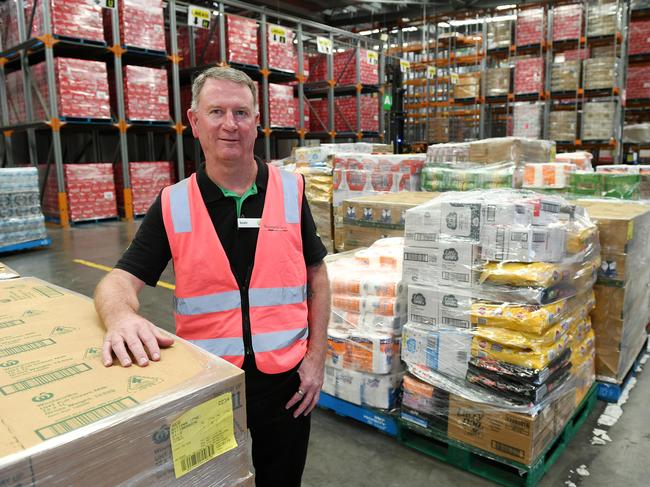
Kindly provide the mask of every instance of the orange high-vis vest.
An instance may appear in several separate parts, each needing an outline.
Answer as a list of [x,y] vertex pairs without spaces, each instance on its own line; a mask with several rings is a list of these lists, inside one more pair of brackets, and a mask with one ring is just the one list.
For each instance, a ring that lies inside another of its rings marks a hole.
[[176,278],[174,309],[177,335],[184,338],[240,367],[244,360],[243,320],[242,297],[248,301],[252,346],[257,367],[262,372],[272,374],[288,371],[299,363],[306,351],[308,334],[306,292],[307,276],[303,253],[301,233],[301,206],[304,190],[302,177],[268,165],[269,176],[249,289],[240,289],[200,193],[195,174],[163,190],[161,199],[164,224],[170,245]]

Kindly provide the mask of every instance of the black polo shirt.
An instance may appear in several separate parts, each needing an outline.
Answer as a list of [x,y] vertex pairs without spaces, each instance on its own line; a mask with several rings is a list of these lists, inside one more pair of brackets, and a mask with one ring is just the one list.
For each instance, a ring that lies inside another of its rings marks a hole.
[[[252,228],[238,229],[237,223],[236,204],[234,198],[224,196],[223,191],[207,176],[204,163],[197,169],[197,183],[209,214],[221,243],[230,263],[231,270],[239,283],[245,282],[247,275],[252,271],[259,230]],[[172,256],[164,225],[160,194],[147,212],[135,237],[115,267],[130,273],[151,286],[155,286]],[[324,258],[327,252],[319,237],[306,197],[303,192],[301,227],[304,257],[306,266],[317,264]],[[265,163],[257,161],[258,169],[256,180],[257,194],[250,195],[243,201],[240,217],[245,218],[261,218],[268,184],[268,168]],[[285,382],[290,373],[267,375],[257,371],[254,361],[247,359],[243,367],[246,372],[246,386],[249,395],[262,394],[279,383]]]

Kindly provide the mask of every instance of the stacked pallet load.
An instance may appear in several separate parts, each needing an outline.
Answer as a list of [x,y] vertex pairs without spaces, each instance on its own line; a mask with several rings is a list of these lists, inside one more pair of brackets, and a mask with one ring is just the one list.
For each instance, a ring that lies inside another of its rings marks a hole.
[[44,222],[44,218],[41,209],[37,169],[33,168],[0,168],[0,250],[5,247],[18,245],[47,238]]
[[[267,24],[267,28],[265,33],[259,31],[259,35],[266,35],[268,68],[271,69],[286,72],[293,73],[295,68],[297,53],[293,42],[295,36],[294,31],[286,27],[272,24]],[[259,60],[259,65],[261,65],[261,50],[257,53],[260,55]],[[261,39],[259,39],[257,44],[261,46]]]
[[468,73],[459,75],[457,81],[453,86],[453,99],[473,99],[480,97],[480,73]]
[[650,98],[650,72],[650,66],[642,65],[632,65],[628,67],[627,76],[627,95],[628,99],[646,99]]
[[403,154],[399,155],[385,154],[366,154],[338,152],[332,155],[333,169],[333,198],[335,249],[339,251],[344,250],[343,227],[344,208],[343,202],[352,198],[377,194],[396,193],[406,191],[417,191],[420,185],[420,176],[425,157],[425,154]]
[[[363,132],[378,132],[379,128],[379,100],[375,95],[364,94],[360,96],[361,111],[357,111],[356,96],[346,96],[336,97],[334,101],[334,130],[337,132],[351,132],[356,133],[358,128]],[[310,131],[315,132],[325,132],[329,131],[329,124],[328,103],[327,99],[310,100]],[[357,127],[357,114],[360,113],[360,127]]]
[[487,48],[491,50],[494,49],[500,49],[504,48],[509,49],[511,44],[512,30],[512,25],[511,21],[508,20],[504,21],[489,22],[488,26],[487,39]]
[[570,190],[574,195],[601,198],[612,198],[628,200],[650,199],[650,166],[640,165],[633,166],[623,165],[603,165],[597,167],[597,172],[585,171],[578,171],[570,176]]
[[554,110],[550,112],[549,121],[549,138],[552,140],[562,142],[573,142],[576,140],[577,132],[577,114],[576,110]]
[[391,410],[395,407],[403,373],[399,358],[399,345],[402,326],[405,320],[405,287],[402,283],[401,265],[403,249],[403,238],[379,240],[370,247],[341,257],[327,263],[332,295],[332,311],[328,332],[328,345],[323,392],[351,403],[377,409]]
[[551,92],[577,91],[580,86],[580,77],[581,65],[579,60],[567,60],[565,56],[557,57],[551,68]]
[[587,90],[608,89],[615,88],[616,82],[617,58],[612,56],[584,60],[584,88]]
[[524,168],[524,173],[523,188],[538,190],[564,190],[570,186],[570,174],[577,170],[577,166],[570,163],[553,162],[555,163],[548,163],[526,164]]
[[606,36],[615,34],[618,26],[618,2],[615,0],[591,0],[587,6],[587,18],[586,22],[587,28],[587,36],[591,37]]
[[227,33],[226,38],[227,46],[226,50],[227,54],[227,61],[252,66],[258,66],[257,52],[258,48],[257,40],[258,34],[258,26],[255,20],[228,14],[226,18]]
[[[164,53],[166,48],[165,39],[165,27],[163,5],[162,0],[122,0],[118,2],[120,41],[120,45],[135,48]],[[111,9],[104,9],[104,33],[108,43],[114,44],[112,32],[112,20]]]
[[[124,104],[126,118],[130,121],[152,121],[165,122],[170,121],[170,117],[167,74],[167,70],[132,65],[128,65],[123,68]],[[115,102],[116,98],[113,83],[111,83],[111,101]]]
[[513,115],[513,130],[512,135],[516,137],[522,137],[535,139],[539,139],[542,134],[542,125],[543,105],[539,102],[518,102],[514,104]]
[[525,46],[536,45],[542,43],[544,39],[546,30],[545,27],[545,15],[544,8],[532,8],[521,10],[517,13],[517,17],[515,27],[516,46]]
[[515,60],[514,91],[515,94],[530,94],[543,92],[544,68],[544,61],[542,57],[526,57]]
[[[75,222],[112,218],[117,217],[117,212],[113,166],[106,163],[85,163],[83,164],[64,164],[63,168],[66,194],[70,221]],[[47,175],[43,199],[43,211],[46,216],[54,218],[59,218],[60,213],[56,172],[53,167],[43,165],[39,167],[39,171],[43,176]]]
[[[357,83],[356,56],[356,50],[351,49],[340,52],[336,52],[332,56],[333,75],[337,86],[355,85]],[[376,52],[363,49],[359,49],[359,82],[362,84],[378,84],[378,57]],[[323,83],[327,81],[327,55],[318,55],[311,58],[310,63],[311,67],[308,80],[311,83]]]
[[[50,12],[50,34],[66,38],[88,40],[98,43],[104,43],[104,31],[102,23],[102,8],[98,3],[92,0],[48,0]],[[3,2],[0,11],[3,19],[2,38],[3,49],[8,49],[19,44],[19,39],[17,2]],[[26,39],[42,36],[46,31],[43,23],[42,2],[33,0],[23,0],[24,20],[32,29],[26,28]]]
[[629,47],[628,54],[631,55],[644,54],[650,52],[650,20],[646,18],[641,19],[632,19],[630,23],[630,28]]
[[575,40],[580,39],[581,35],[583,18],[583,6],[580,4],[556,5],[553,10],[553,14],[552,37],[554,42],[569,40]]
[[[401,423],[407,430],[446,441],[454,440],[467,449],[500,462],[513,462],[524,468],[533,464],[562,431],[594,383],[594,338],[588,314],[594,306],[593,285],[600,258],[597,229],[583,211],[561,198],[512,189],[446,194],[406,213],[403,283],[408,286],[407,320],[402,333],[402,358],[410,371],[404,382],[409,396],[402,410]],[[507,425],[522,425],[515,431]]]
[[488,69],[486,75],[486,96],[490,97],[493,96],[505,96],[509,93],[510,83],[510,67],[498,67],[494,68]]
[[[163,188],[172,184],[174,179],[173,170],[171,163],[167,161],[145,162],[140,162],[134,161],[129,163],[129,169],[130,185],[132,192],[132,197],[133,211],[135,215],[144,215],[160,193]],[[117,206],[121,213],[125,215],[124,196],[124,182],[122,165],[117,163],[115,173],[115,180],[117,196]]]
[[614,119],[616,111],[616,103],[612,101],[591,101],[584,103],[582,122],[582,134],[581,139],[585,141],[609,141],[614,135]]
[[650,299],[650,275],[647,271],[650,260],[650,207],[645,204],[621,201],[577,200],[577,204],[586,209],[590,216],[598,224],[602,262],[598,269],[598,279],[595,286],[596,306],[591,315],[593,326],[596,336],[596,372],[598,380],[621,386],[644,345],[647,338],[646,326],[650,318],[648,306]]

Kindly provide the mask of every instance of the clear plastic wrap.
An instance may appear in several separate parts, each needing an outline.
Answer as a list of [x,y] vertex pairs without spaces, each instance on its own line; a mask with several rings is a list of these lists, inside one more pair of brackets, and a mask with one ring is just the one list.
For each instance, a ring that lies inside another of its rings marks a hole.
[[584,69],[584,87],[586,90],[601,89],[607,89],[615,87],[616,83],[616,74],[618,62],[616,57],[610,56],[608,57],[601,57],[594,59],[588,59],[583,61]]
[[632,200],[647,199],[650,194],[650,188],[647,187],[650,183],[650,174],[641,174],[638,167],[631,172],[616,169],[608,171],[601,170],[600,172],[578,171],[570,175],[570,192],[575,195],[585,196],[589,196],[597,198],[612,198],[628,200]]
[[617,30],[619,22],[618,11],[618,1],[614,0],[590,0],[587,5],[587,35],[590,37],[602,36],[615,34]]
[[593,101],[584,103],[582,122],[582,140],[591,140],[608,141],[613,137],[614,131],[615,101]]
[[513,115],[513,136],[518,137],[524,137],[534,139],[540,138],[542,134],[542,123],[543,107],[542,103],[534,102],[518,102],[514,104]]
[[260,30],[260,35],[267,35],[267,58],[268,68],[293,73],[295,68],[297,54],[294,42],[295,35],[293,30],[283,26],[271,24],[267,24],[267,32],[263,34]]
[[41,211],[37,169],[32,167],[30,168],[0,168],[0,248],[11,245],[47,238],[43,215]]
[[[118,2],[120,35],[120,45],[164,52],[166,48],[165,39],[165,29],[163,5],[162,0],[122,0]],[[111,16],[110,9],[104,9],[104,32],[108,43],[113,44]]]
[[[172,184],[174,178],[172,165],[169,161],[141,162],[133,161],[129,163],[130,180],[132,192],[132,196],[133,210],[135,215],[144,215],[155,200],[163,188]],[[115,181],[117,197],[117,205],[120,210],[124,211],[124,181],[121,164],[115,165]]]
[[332,169],[327,167],[308,167],[297,167],[296,172],[303,174],[305,181],[305,192],[316,227],[321,240],[330,253],[333,251],[333,219],[332,196],[332,186],[333,182]]
[[508,20],[509,21],[500,21],[488,23],[487,42],[487,49],[509,48],[511,44],[512,30],[512,22]]
[[572,40],[580,39],[583,19],[583,6],[580,4],[570,4],[568,5],[558,5],[553,7],[553,30],[552,35],[553,41]]
[[514,90],[514,94],[526,94],[539,93],[543,92],[544,68],[544,59],[541,57],[531,57],[529,58],[520,58],[515,61]]
[[[56,486],[96,484],[107,485],[176,485],[253,486],[246,419],[244,377],[241,370],[179,338],[171,348],[163,350],[161,360],[144,369],[102,366],[101,345],[105,331],[90,299],[33,277],[0,282],[0,296],[7,319],[15,322],[15,326],[5,327],[0,340],[10,352],[0,373],[3,377],[2,440],[0,444],[0,473],[12,485],[26,482]],[[25,335],[23,327],[29,327],[30,333]],[[193,440],[187,437],[193,433],[198,434]]]
[[[340,96],[335,99],[334,127],[337,132],[357,132],[357,119],[356,96]],[[361,131],[378,132],[379,107],[378,100],[376,96],[368,94],[364,94],[360,96],[361,102]],[[311,110],[309,119],[310,123],[310,130],[313,132],[320,132],[329,131],[329,120],[327,99],[310,100],[310,106]]]
[[550,111],[549,124],[549,137],[553,140],[558,141],[575,142],[577,135],[577,114],[575,110]]
[[254,66],[258,66],[258,60],[257,56],[258,48],[258,26],[255,20],[229,14],[226,16],[227,28],[227,49],[228,61]]
[[579,170],[588,171],[593,171],[592,163],[593,157],[591,153],[584,151],[578,151],[576,152],[572,152],[560,153],[556,155],[556,162],[560,162],[569,163],[576,165]]
[[628,99],[645,99],[650,98],[650,72],[650,66],[644,65],[629,65],[627,71],[627,95]]
[[632,19],[630,23],[629,32],[629,49],[628,54],[633,55],[642,54],[650,52],[650,19]]
[[545,13],[544,8],[530,8],[532,9],[521,10],[517,12],[517,16],[515,29],[516,41],[517,46],[524,46],[536,44],[540,44],[543,40],[546,32],[545,25]]
[[581,65],[579,60],[568,60],[561,62],[554,62],[551,68],[551,92],[572,91],[576,91],[580,86],[580,75]]
[[646,144],[650,142],[650,123],[640,123],[638,124],[625,125],[623,131],[624,142],[628,143],[641,144]]
[[444,143],[442,144],[435,144],[428,147],[426,155],[426,161],[428,164],[447,163],[452,163],[469,162],[469,143]]
[[510,83],[510,67],[500,67],[498,68],[492,68],[487,70],[486,75],[486,96],[505,96],[509,93]]
[[517,168],[526,162],[554,162],[556,150],[554,141],[538,140],[516,137],[503,137],[501,138],[492,138],[476,141],[469,142],[469,152],[468,157],[470,162],[475,162],[491,164],[509,162],[514,162]]
[[127,65],[124,69],[124,93],[125,113],[128,120],[141,121],[170,121],[167,72],[165,69],[150,68],[141,66]]
[[421,190],[432,192],[457,191],[464,191],[478,189],[513,188],[513,176],[515,168],[513,163],[495,164],[462,163],[450,164],[431,164],[427,163],[421,173]]

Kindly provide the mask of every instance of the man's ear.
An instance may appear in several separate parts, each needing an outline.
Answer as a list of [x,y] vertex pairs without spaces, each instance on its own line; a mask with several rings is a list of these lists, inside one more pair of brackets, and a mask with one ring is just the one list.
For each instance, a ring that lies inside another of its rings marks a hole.
[[196,114],[191,108],[187,110],[188,121],[189,120],[192,130],[193,136],[198,139],[198,134],[197,123]]

